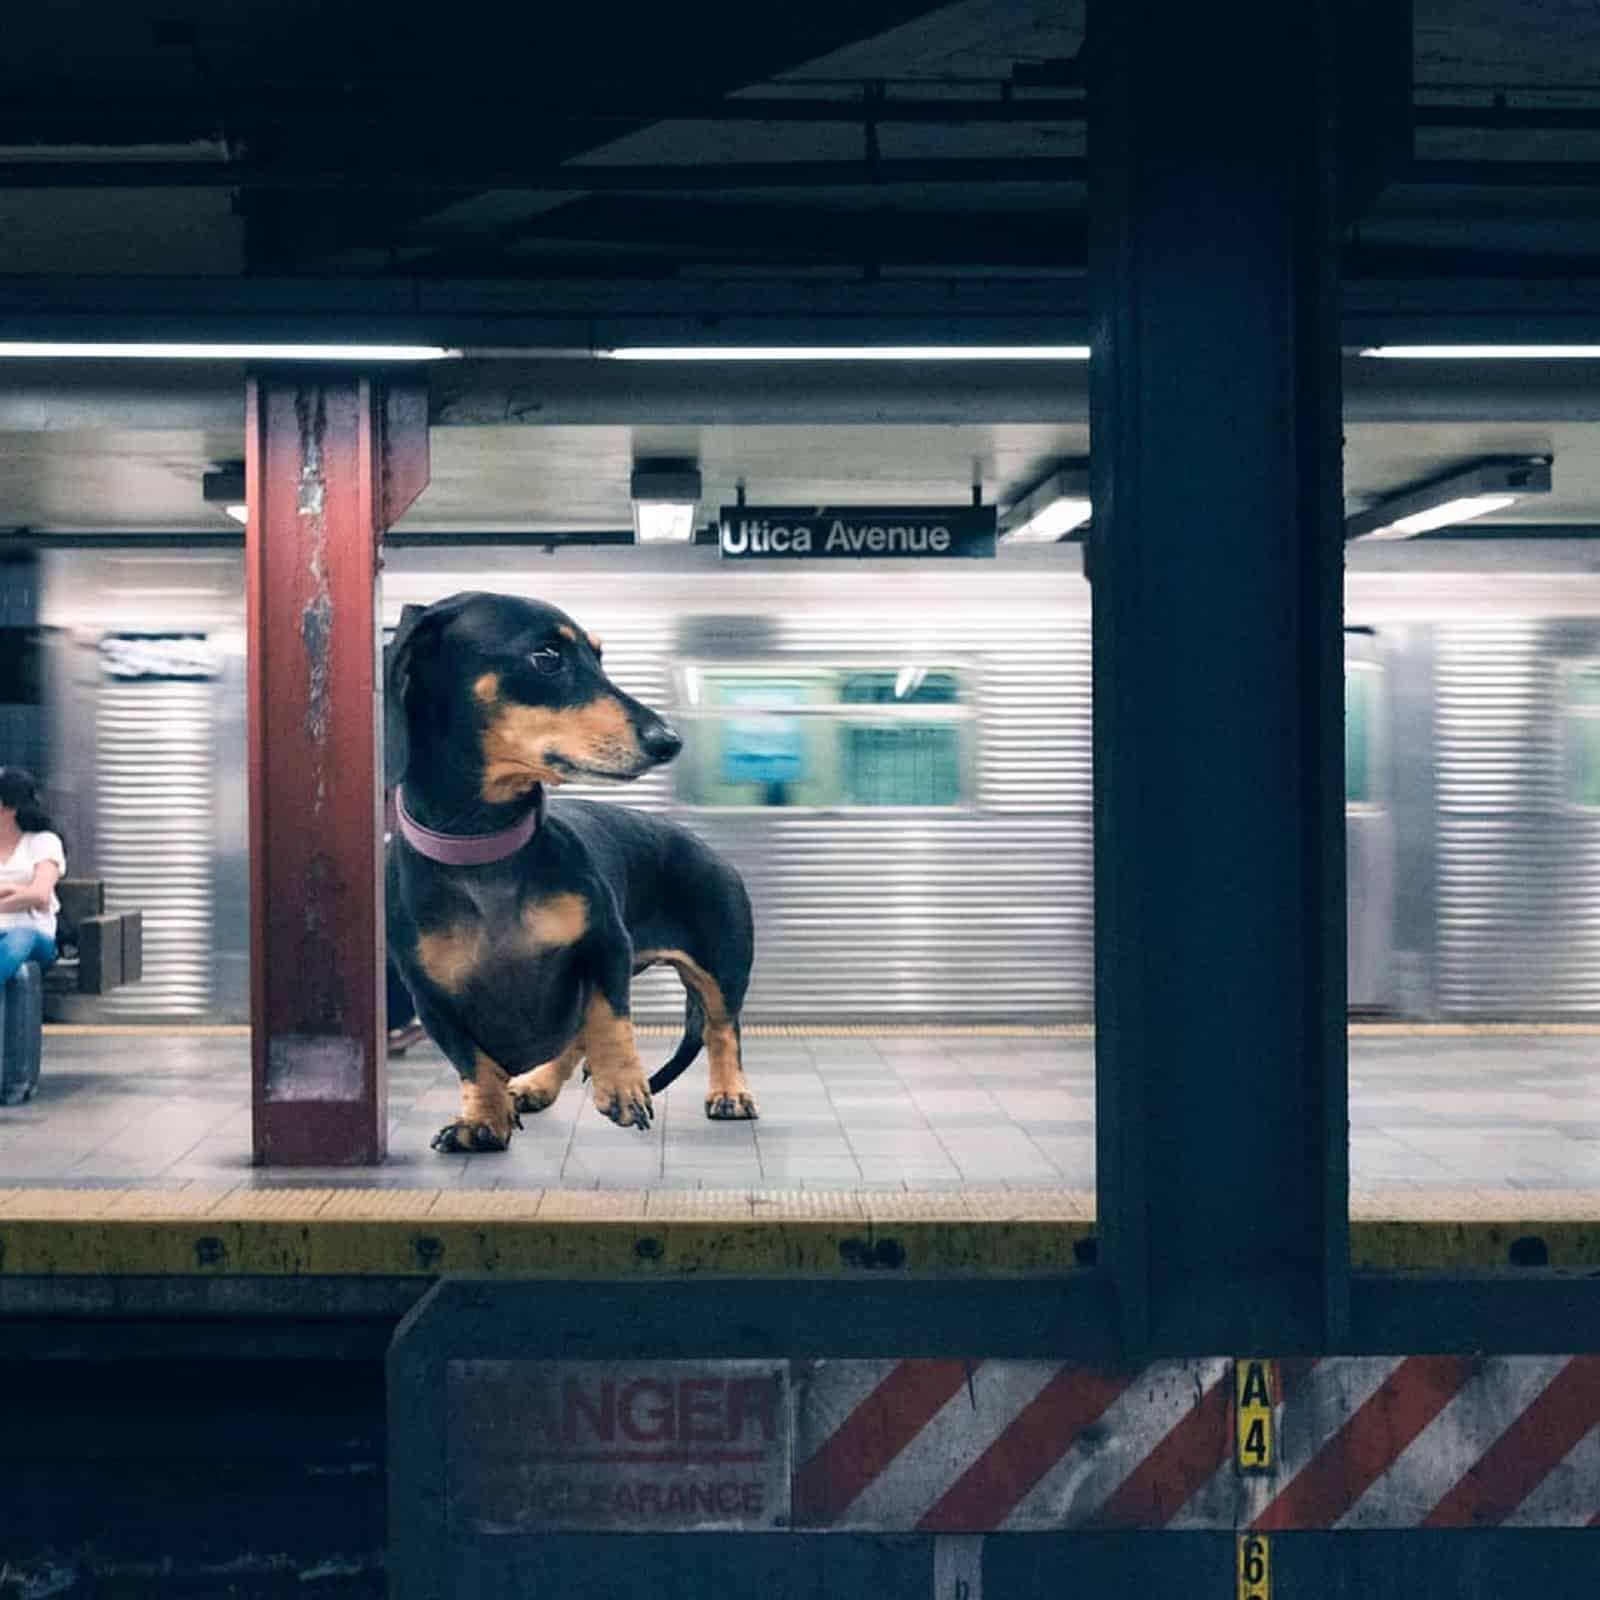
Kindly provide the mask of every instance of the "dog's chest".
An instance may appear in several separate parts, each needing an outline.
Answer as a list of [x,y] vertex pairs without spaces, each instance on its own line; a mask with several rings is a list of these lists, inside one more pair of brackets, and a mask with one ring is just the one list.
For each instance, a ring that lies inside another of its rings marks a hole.
[[466,1035],[508,1071],[524,1070],[558,1054],[580,1028],[588,993],[580,949],[589,929],[588,898],[573,892],[532,895],[511,884],[469,884],[430,903],[416,937],[413,960],[437,993],[434,1004],[453,1016]]
[[430,909],[432,913],[418,935],[417,962],[438,987],[453,995],[480,994],[510,985],[524,995],[542,983],[557,982],[572,967],[577,949],[589,931],[589,906],[586,897],[574,891],[532,895],[515,884],[466,882]]

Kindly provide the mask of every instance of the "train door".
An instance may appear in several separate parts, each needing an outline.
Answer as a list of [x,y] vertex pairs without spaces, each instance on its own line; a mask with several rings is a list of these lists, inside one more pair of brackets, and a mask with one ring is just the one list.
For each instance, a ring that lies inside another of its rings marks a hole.
[[1396,836],[1390,784],[1389,679],[1382,640],[1373,629],[1346,630],[1345,705],[1345,776],[1347,841],[1348,1005],[1353,1012],[1387,1011],[1394,1008],[1393,953],[1396,888]]

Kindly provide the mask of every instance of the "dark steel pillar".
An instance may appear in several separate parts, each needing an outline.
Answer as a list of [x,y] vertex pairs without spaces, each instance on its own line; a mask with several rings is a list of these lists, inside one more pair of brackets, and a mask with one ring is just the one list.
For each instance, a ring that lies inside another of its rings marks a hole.
[[344,372],[279,370],[250,378],[247,405],[247,555],[253,1111],[253,1150],[257,1164],[358,1164],[382,1161],[386,1145],[379,718],[377,583],[380,534],[427,483],[427,412],[422,391]]
[[1336,316],[1335,0],[1184,6],[1165,0],[1094,0],[1090,32],[1093,525],[1097,1072],[1102,1243],[1131,1345],[1233,1351],[1328,1348],[1340,1325],[1347,1263],[1339,349]]

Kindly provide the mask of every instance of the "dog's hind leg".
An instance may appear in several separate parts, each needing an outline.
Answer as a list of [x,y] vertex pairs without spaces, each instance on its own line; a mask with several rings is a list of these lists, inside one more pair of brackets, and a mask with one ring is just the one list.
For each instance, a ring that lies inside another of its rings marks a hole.
[[517,1112],[537,1113],[552,1105],[586,1053],[581,1035],[557,1057],[536,1068],[512,1078],[507,1086]]
[[709,1082],[705,1105],[707,1117],[714,1120],[752,1120],[760,1117],[757,1105],[743,1073],[741,1039],[738,1018],[725,1013],[719,1018],[713,1018],[708,1009],[705,1038],[709,1062]]
[[760,1115],[742,1068],[741,1038],[737,1014],[731,1010],[723,987],[710,972],[682,950],[653,952],[653,958],[672,965],[703,1011],[703,1034],[709,1062],[709,1081],[705,1104],[706,1116],[713,1120],[756,1120]]

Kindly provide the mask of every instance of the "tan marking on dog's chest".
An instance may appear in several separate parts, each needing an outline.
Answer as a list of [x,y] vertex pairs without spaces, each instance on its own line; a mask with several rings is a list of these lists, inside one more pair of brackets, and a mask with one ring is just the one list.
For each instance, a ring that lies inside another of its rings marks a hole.
[[481,925],[459,921],[444,929],[420,934],[417,943],[417,961],[426,974],[440,989],[453,994],[465,986],[484,958],[486,946],[485,932]]
[[568,947],[578,942],[588,930],[588,903],[582,895],[567,892],[528,902],[523,908],[520,917],[521,925],[533,944],[541,948]]

